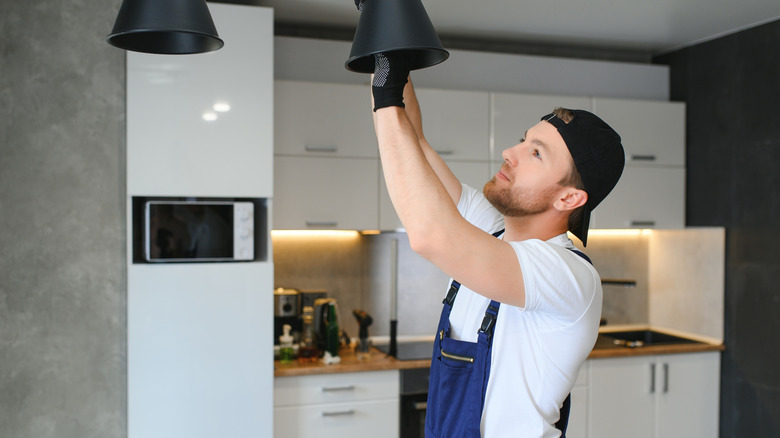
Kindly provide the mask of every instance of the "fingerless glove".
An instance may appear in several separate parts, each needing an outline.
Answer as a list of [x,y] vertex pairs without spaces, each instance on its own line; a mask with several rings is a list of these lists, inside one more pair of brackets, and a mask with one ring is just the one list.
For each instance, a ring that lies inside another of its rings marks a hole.
[[403,92],[410,70],[407,60],[403,56],[390,52],[388,53],[380,53],[375,55],[375,70],[372,85],[372,92],[374,99],[374,111],[385,107],[396,106],[404,108],[403,97]]

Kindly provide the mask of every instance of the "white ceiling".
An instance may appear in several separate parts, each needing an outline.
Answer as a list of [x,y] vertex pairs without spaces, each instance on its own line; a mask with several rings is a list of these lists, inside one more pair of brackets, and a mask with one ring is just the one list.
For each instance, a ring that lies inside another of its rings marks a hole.
[[[653,54],[659,54],[694,44],[780,18],[780,0],[552,0],[521,2],[514,0],[423,0],[423,4],[443,41],[446,37],[527,44],[550,44],[567,46],[638,51]],[[244,3],[273,7],[275,11],[275,22],[289,25],[341,28],[354,28],[360,18],[352,0],[220,0],[235,3]],[[370,1],[396,1],[392,0],[365,0]]]

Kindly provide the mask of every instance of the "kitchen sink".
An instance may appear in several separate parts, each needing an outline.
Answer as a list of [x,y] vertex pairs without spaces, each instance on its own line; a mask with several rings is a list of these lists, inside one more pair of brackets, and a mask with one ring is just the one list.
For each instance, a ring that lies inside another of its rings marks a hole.
[[630,330],[628,331],[604,332],[599,334],[597,345],[604,347],[612,346],[634,348],[646,346],[682,344],[696,344],[702,342],[686,338],[650,330]]

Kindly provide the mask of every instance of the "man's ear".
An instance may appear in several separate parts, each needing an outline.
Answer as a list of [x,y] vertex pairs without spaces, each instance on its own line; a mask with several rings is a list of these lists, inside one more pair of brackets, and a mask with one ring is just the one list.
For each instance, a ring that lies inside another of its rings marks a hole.
[[567,187],[561,192],[559,197],[554,203],[555,208],[561,211],[573,210],[583,205],[587,202],[588,196],[586,192],[572,187]]

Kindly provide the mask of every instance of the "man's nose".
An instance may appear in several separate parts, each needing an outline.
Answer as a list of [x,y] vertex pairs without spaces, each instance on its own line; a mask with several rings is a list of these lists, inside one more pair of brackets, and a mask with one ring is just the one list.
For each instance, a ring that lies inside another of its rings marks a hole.
[[514,151],[517,147],[509,147],[511,148],[504,149],[502,152],[502,157],[507,164],[511,166],[515,164],[514,155]]

